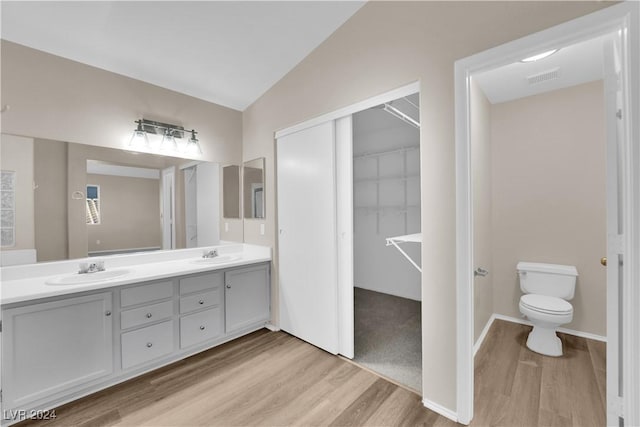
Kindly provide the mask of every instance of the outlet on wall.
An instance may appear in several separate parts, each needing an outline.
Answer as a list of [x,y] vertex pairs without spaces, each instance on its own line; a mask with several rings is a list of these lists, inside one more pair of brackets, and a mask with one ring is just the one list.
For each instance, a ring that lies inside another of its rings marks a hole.
[[262,223],[260,225],[260,235],[264,235],[265,233],[265,225],[266,224]]

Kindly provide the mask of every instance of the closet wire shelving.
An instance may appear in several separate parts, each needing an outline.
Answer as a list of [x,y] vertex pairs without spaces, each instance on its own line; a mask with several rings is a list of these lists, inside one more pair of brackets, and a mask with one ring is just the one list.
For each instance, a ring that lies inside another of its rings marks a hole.
[[[365,214],[376,214],[376,233],[380,234],[380,220],[381,216],[391,214],[402,215],[404,218],[404,231],[407,235],[409,209],[414,208],[420,208],[420,205],[413,205],[408,203],[408,181],[420,178],[420,174],[409,174],[407,168],[407,159],[408,153],[415,151],[419,151],[419,145],[413,145],[389,150],[362,153],[353,156],[354,161],[364,159],[371,158],[375,158],[375,176],[355,179],[353,184],[375,184],[375,205],[371,206],[354,206],[357,210],[366,212]],[[380,200],[380,182],[401,181],[404,183],[403,188],[403,203],[400,205],[381,205]],[[402,155],[402,174],[389,176],[380,176],[380,158],[384,156],[395,155],[398,154]]]

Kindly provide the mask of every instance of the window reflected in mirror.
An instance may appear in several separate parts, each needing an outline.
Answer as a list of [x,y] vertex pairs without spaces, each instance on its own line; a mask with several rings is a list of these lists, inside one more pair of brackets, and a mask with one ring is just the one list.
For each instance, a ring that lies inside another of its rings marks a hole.
[[100,206],[99,195],[100,191],[99,186],[95,185],[87,185],[86,192],[86,224],[100,224]]

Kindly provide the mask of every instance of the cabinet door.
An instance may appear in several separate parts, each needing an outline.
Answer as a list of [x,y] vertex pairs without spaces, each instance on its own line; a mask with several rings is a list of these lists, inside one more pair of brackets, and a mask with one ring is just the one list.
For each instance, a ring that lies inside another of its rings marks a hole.
[[57,393],[68,391],[110,374],[113,369],[112,338],[112,292],[106,292],[93,295],[65,299],[51,302],[35,304],[3,310],[2,353],[2,380],[4,408],[18,408],[23,407],[42,398],[50,398]]
[[255,267],[225,272],[225,308],[226,332],[229,333],[236,331],[261,321],[265,322],[269,320],[270,314],[270,295],[269,270],[267,265]]

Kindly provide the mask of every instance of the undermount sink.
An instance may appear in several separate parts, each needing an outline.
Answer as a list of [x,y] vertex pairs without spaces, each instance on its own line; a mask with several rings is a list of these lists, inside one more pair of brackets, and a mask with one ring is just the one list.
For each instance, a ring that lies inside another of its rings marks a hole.
[[125,269],[118,269],[116,270],[109,270],[83,274],[77,273],[72,275],[57,277],[46,281],[45,283],[49,285],[77,285],[101,282],[121,277],[131,273],[131,270]]
[[211,258],[202,258],[192,261],[193,263],[202,264],[221,264],[233,262],[241,259],[241,255],[221,255]]

